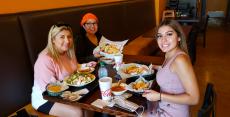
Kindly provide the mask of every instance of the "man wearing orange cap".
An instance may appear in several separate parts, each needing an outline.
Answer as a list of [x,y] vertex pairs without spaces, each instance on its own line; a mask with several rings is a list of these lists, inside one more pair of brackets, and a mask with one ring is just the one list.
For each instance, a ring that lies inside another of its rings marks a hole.
[[[93,61],[91,60],[96,60],[96,57],[93,56],[93,51],[98,45],[101,39],[102,35],[98,30],[98,20],[97,16],[91,13],[86,13],[82,18],[81,22],[80,23],[81,27],[80,29],[81,33],[77,39],[76,42],[77,48],[76,53],[78,58],[78,62],[82,63],[84,62]],[[96,54],[95,56],[97,56]]]

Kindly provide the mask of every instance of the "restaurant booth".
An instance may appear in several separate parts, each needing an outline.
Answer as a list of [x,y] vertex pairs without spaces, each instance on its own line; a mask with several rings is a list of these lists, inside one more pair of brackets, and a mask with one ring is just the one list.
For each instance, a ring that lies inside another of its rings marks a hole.
[[[91,12],[97,15],[99,19],[99,25],[100,29],[104,36],[111,40],[115,41],[119,41],[129,39],[128,45],[130,43],[134,43],[136,38],[141,35],[155,27],[155,21],[154,0],[132,0],[128,1],[125,1],[92,5],[76,7],[52,9],[53,10],[32,11],[12,14],[8,14],[0,15],[0,32],[1,41],[0,45],[1,49],[0,50],[1,56],[0,61],[1,65],[0,76],[0,88],[1,92],[0,101],[1,104],[0,109],[0,116],[7,116],[13,113],[19,109],[31,103],[31,94],[33,83],[33,66],[35,62],[40,51],[44,49],[47,43],[47,37],[49,29],[52,25],[59,21],[61,21],[70,24],[72,27],[75,37],[79,34],[80,24],[81,17],[87,12]],[[155,51],[152,49],[146,49],[150,51]]]

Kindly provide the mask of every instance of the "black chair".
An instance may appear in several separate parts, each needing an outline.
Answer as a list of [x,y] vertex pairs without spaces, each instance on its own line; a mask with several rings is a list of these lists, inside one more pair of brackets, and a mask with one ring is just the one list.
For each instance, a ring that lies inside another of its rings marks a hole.
[[206,32],[208,24],[209,15],[207,15],[202,17],[201,17],[200,21],[198,27],[199,25],[198,31],[201,35],[202,33],[203,41],[203,46],[205,49],[206,45]]
[[198,21],[197,26],[198,34],[201,34],[203,39],[203,46],[205,49],[206,45],[206,31],[208,23],[209,16],[207,15],[206,6],[206,2],[208,1],[204,0],[201,0],[200,9],[201,7],[200,11],[197,12],[200,12],[199,19],[199,23]]
[[212,83],[208,83],[206,89],[204,100],[203,104],[199,111],[198,112],[198,117],[208,117],[212,116],[210,117],[215,117],[215,108],[216,98],[216,94],[214,89],[214,85]]
[[194,25],[193,25],[191,30],[188,36],[187,42],[188,52],[189,55],[192,63],[192,65],[194,65],[196,60],[196,42],[198,34],[198,31]]
[[205,49],[206,45],[206,33],[208,24],[209,16],[210,15],[205,15],[207,16],[200,17],[199,22],[195,24],[194,23],[194,28],[195,28],[198,35],[202,35],[203,42],[203,46]]

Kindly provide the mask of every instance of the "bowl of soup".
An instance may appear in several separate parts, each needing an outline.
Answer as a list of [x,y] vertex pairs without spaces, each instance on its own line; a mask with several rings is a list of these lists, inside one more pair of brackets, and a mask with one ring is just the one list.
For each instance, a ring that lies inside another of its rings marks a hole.
[[127,91],[127,87],[126,89],[127,85],[128,84],[122,83],[121,82],[118,86],[118,83],[113,83],[111,89],[111,90],[114,96],[115,95],[121,95]]
[[68,89],[68,86],[66,86],[59,84],[55,83],[51,83],[47,85],[46,89],[48,93],[48,95],[53,96],[60,96],[64,90]]

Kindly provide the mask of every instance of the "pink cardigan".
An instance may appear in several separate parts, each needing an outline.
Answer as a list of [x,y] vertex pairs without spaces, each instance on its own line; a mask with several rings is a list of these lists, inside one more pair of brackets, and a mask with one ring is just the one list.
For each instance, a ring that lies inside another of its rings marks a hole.
[[[34,84],[32,94],[32,104],[35,109],[36,109],[47,101],[42,98],[42,92],[44,92],[47,84],[51,82],[53,82],[57,80],[62,80],[67,76],[74,72],[77,68],[77,64],[76,59],[74,59],[72,60],[67,57],[67,55],[63,55],[59,58],[62,63],[60,64],[55,61],[48,53],[46,50],[43,50],[39,55],[34,67]],[[66,66],[68,67],[63,67]]]

